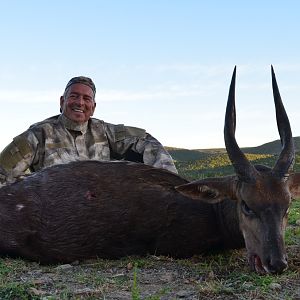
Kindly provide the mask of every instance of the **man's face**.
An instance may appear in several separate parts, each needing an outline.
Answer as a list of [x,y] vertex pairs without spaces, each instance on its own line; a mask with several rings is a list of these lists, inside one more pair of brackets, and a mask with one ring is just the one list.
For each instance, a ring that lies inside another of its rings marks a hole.
[[94,94],[92,89],[88,86],[80,83],[77,83],[70,86],[66,94],[60,98],[60,106],[62,111],[67,118],[78,123],[83,123],[89,120],[89,118],[93,115],[96,105],[94,98]]

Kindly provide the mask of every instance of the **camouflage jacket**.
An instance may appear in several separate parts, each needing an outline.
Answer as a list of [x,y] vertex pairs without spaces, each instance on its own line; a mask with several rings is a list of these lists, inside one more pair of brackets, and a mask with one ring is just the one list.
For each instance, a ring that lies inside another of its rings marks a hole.
[[71,121],[62,114],[32,125],[28,130],[13,139],[13,141],[0,153],[0,172],[2,175],[2,182],[23,175],[26,170],[33,172],[55,164],[65,163],[76,160],[119,160],[121,159],[140,162],[160,168],[164,168],[172,172],[178,173],[171,157],[168,153],[158,141],[143,129],[121,125],[116,125],[110,124],[98,119],[92,118],[87,122],[80,125]]

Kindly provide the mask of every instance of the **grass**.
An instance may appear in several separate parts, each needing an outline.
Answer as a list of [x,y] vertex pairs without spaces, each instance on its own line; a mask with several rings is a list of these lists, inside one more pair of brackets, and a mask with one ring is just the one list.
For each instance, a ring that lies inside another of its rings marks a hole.
[[297,200],[292,201],[289,214],[288,221],[289,226],[287,228],[285,234],[285,241],[287,245],[300,245],[300,228],[299,224],[296,223],[300,221],[300,199],[299,199]]
[[31,285],[29,284],[21,284],[12,282],[12,283],[7,284],[6,286],[2,286],[0,290],[0,299],[4,299],[2,300],[9,299],[18,299],[22,300],[33,299],[38,299],[37,297],[33,296],[30,292]]
[[132,300],[139,300],[140,298],[140,292],[137,281],[137,265],[134,266],[133,275],[133,280],[131,293],[132,295]]
[[291,225],[296,225],[296,222],[300,220],[300,199],[296,200],[294,200],[292,201],[290,210],[288,218],[290,226]]
[[[204,256],[197,256],[190,259],[176,260],[165,257],[147,257],[142,259],[143,263],[139,265],[135,264],[135,260],[140,261],[139,257],[113,261],[95,260],[85,265],[81,264],[73,266],[70,270],[57,270],[56,266],[41,266],[37,264],[10,259],[1,259],[1,274],[0,299],[105,299],[103,297],[119,291],[128,296],[123,299],[145,300],[176,299],[176,295],[182,295],[182,291],[191,291],[201,299],[219,299],[219,297],[231,299],[256,299],[256,295],[261,295],[262,299],[293,299],[295,291],[295,282],[300,282],[299,273],[299,249],[296,257],[293,248],[287,248],[291,257],[289,270],[282,275],[272,276],[268,275],[262,276],[250,271],[245,256],[245,250],[235,250],[216,255]],[[157,285],[149,292],[149,285]],[[42,291],[41,295],[35,295],[34,291]],[[168,278],[171,273],[172,277]],[[130,267],[131,263],[134,267]]]

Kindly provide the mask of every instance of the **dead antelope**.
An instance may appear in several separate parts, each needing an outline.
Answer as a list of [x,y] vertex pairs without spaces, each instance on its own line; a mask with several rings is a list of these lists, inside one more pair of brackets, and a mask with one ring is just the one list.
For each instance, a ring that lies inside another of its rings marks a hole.
[[289,174],[294,162],[295,155],[291,129],[288,118],[283,105],[277,84],[273,68],[271,66],[273,93],[276,111],[277,124],[283,149],[273,169],[261,165],[253,166],[239,148],[235,138],[236,119],[235,102],[235,88],[236,68],[234,71],[230,87],[226,112],[224,132],[225,143],[228,155],[235,169],[236,175],[223,178],[216,178],[193,182],[176,188],[181,192],[193,198],[210,203],[217,203],[227,197],[236,201],[239,226],[244,237],[251,269],[261,272],[275,273],[283,271],[287,266],[287,261],[284,242],[284,235],[291,198],[300,196],[300,173]]
[[283,232],[292,192],[299,195],[299,174],[287,176],[288,171],[292,164],[294,155],[291,133],[287,116],[281,102],[274,76],[273,85],[279,131],[282,139],[283,150],[273,170],[263,167],[252,167],[238,147],[234,139],[235,121],[234,90],[235,77],[234,73],[229,95],[225,124],[225,138],[227,150],[236,170],[237,176],[210,179],[189,183],[184,179],[167,171],[132,162],[107,162],[85,161],[53,166],[31,175],[15,183],[0,188],[0,253],[4,255],[17,256],[45,263],[68,262],[90,258],[117,258],[130,255],[167,255],[178,258],[188,257],[215,249],[234,248],[243,247],[245,238],[251,266],[260,272],[263,268],[266,272],[281,272],[287,266],[283,240]]

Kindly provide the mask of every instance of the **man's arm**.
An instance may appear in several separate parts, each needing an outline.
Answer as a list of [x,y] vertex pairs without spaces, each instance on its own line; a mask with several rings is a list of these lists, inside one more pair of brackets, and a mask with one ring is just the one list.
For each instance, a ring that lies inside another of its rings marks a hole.
[[34,135],[31,132],[27,131],[14,138],[12,142],[0,153],[0,182],[3,183],[9,182],[13,182],[15,178],[24,175],[25,171],[31,166],[36,150],[38,143]]
[[[121,125],[115,125],[107,124],[107,131],[111,149],[113,153],[117,159],[123,158],[124,159],[143,162],[143,163],[159,168],[163,168],[168,170],[174,173],[178,173],[172,158],[159,141],[152,136],[143,129]],[[131,156],[135,159],[130,159]],[[137,155],[134,156],[134,152]],[[140,159],[138,159],[138,155],[139,155]]]

